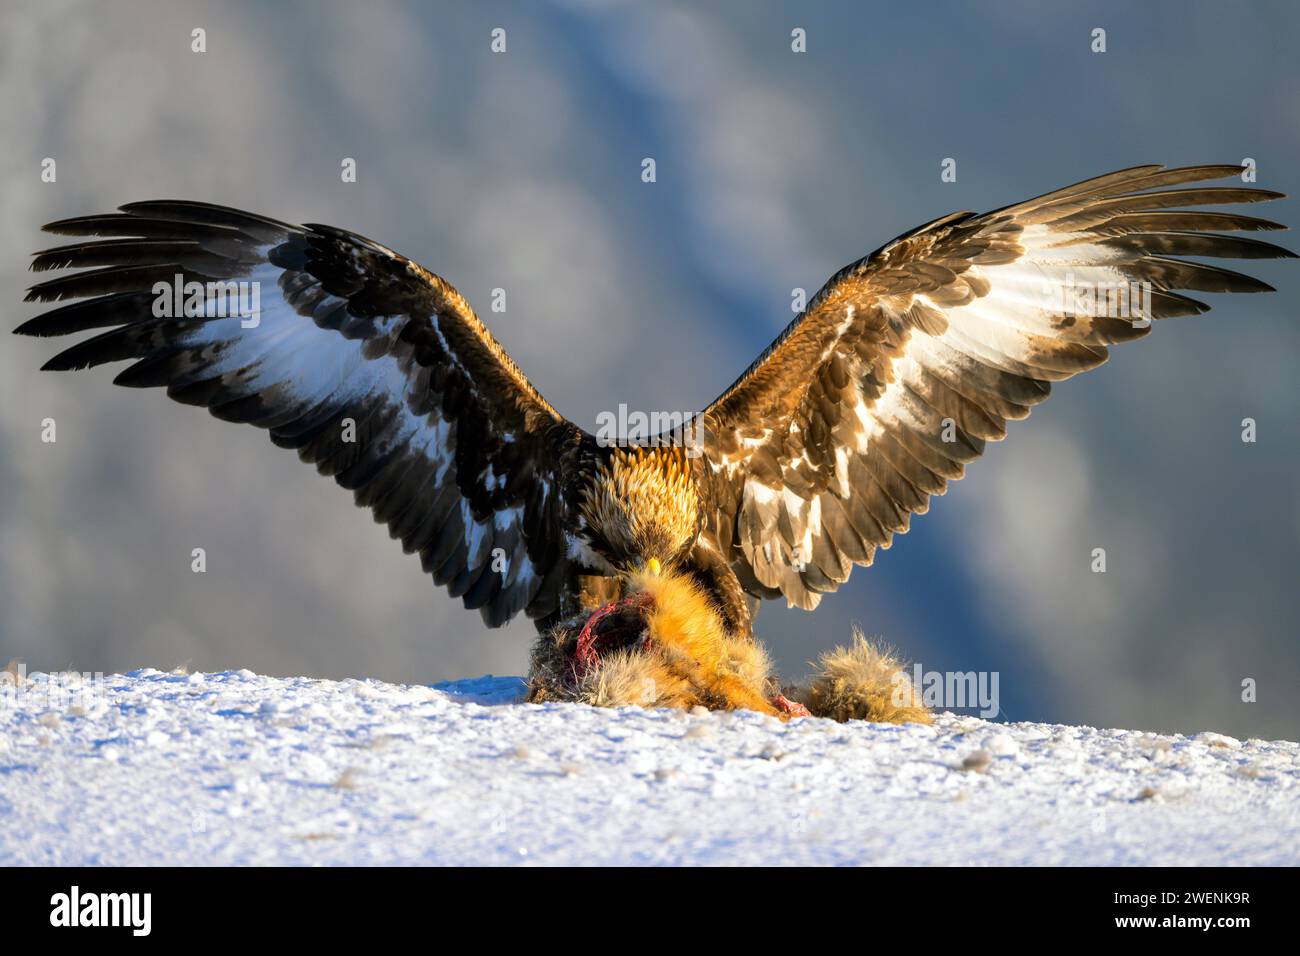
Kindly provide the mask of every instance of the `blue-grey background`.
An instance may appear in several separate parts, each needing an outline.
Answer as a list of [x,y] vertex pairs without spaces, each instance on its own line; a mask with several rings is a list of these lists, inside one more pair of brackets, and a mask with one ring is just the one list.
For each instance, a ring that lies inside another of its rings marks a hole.
[[[545,396],[584,427],[603,409],[697,410],[723,389],[789,320],[792,288],[814,291],[831,272],[908,228],[958,208],[988,209],[1129,164],[1257,161],[1260,186],[1299,190],[1297,5],[1280,3],[722,4],[86,3],[46,0],[0,7],[1,287],[6,330],[37,311],[21,303],[27,253],[58,241],[38,233],[40,223],[145,198],[195,198],[354,229],[409,254],[460,287]],[[1209,316],[1168,321],[1099,370],[1063,385],[881,558],[810,615],[768,604],[757,626],[790,676],[859,623],[929,669],[999,671],[1004,717],[1294,738],[1300,728],[1298,395],[1300,268],[1268,262],[1244,265],[1279,288],[1274,296],[1213,297]],[[525,669],[530,623],[491,632],[433,585],[348,496],[252,429],[227,425],[152,392],[110,388],[111,373],[37,374],[56,343],[9,337],[0,349],[0,661],[21,656],[30,669],[122,670],[147,665],[422,681]],[[357,158],[359,183],[340,182],[342,157]],[[1109,573],[1090,573],[1092,548],[1107,548]],[[191,548],[207,549],[208,573],[190,572]],[[1240,442],[1242,418],[1258,420],[1258,443]],[[57,419],[57,444],[39,441],[42,418]],[[57,159],[58,183],[40,182],[40,161]],[[958,160],[958,182],[939,182],[944,157]],[[807,54],[790,52],[792,28],[807,30]],[[492,28],[506,29],[507,53],[489,52]],[[208,53],[190,52],[192,28],[206,29]],[[641,183],[642,158],[656,158],[658,182]],[[1107,53],[1090,52],[1092,28],[1107,30]],[[507,290],[507,313],[489,312],[494,287]],[[1290,199],[1263,215],[1298,222]],[[1258,702],[1241,702],[1242,679],[1258,681]]]

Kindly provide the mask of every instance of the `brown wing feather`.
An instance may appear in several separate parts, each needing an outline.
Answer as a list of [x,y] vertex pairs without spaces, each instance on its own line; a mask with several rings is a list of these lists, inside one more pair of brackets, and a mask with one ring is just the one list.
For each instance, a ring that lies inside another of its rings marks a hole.
[[1278,246],[1212,232],[1284,228],[1265,219],[1176,208],[1187,205],[1257,202],[1279,198],[1279,193],[1254,188],[1167,188],[1240,174],[1234,165],[1173,169],[1147,165],[1102,176],[987,214],[954,213],[906,234],[834,275],[767,351],[704,413],[706,478],[717,518],[704,532],[710,544],[727,556],[747,591],[809,609],[890,543],[972,460],[1050,392],[1050,385],[1106,361],[1107,346],[1147,335],[1151,319],[1202,312],[1208,307],[1173,290],[1228,292],[1266,291],[1271,287],[1248,276],[1171,256],[1246,258],[1293,257]]
[[[323,225],[294,226],[241,211],[201,203],[163,201],[130,204],[117,213],[52,222],[47,231],[86,239],[35,254],[33,270],[84,268],[43,282],[29,290],[28,301],[80,300],[28,320],[17,332],[41,337],[109,328],[53,357],[44,368],[73,369],[132,359],[115,381],[128,386],[164,386],[174,400],[206,407],[219,419],[253,423],[351,491],[436,580],[495,627],[523,609],[535,617],[553,613],[567,569],[566,536],[570,521],[568,454],[580,432],[545,402],[452,286],[410,260],[361,236]],[[215,315],[219,297],[206,291],[192,316],[156,317],[154,282],[172,283],[178,275],[182,281],[243,281],[257,284],[261,304],[257,319]]]

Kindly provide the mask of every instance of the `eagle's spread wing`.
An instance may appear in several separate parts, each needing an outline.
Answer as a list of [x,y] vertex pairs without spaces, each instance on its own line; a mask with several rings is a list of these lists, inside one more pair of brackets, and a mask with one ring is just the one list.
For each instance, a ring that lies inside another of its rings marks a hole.
[[890,541],[984,450],[985,441],[1003,438],[1007,420],[1023,418],[1049,394],[1050,384],[1103,363],[1109,345],[1145,336],[1153,319],[1200,313],[1209,307],[1174,290],[1221,292],[1269,291],[1271,287],[1248,276],[1172,256],[1244,258],[1292,257],[1278,246],[1217,232],[1285,228],[1275,223],[1233,213],[1190,211],[1182,207],[1270,200],[1282,194],[1251,188],[1167,187],[1239,175],[1238,166],[1210,166],[1178,169],[1144,166],[1105,175],[986,215],[956,213],[912,231],[834,275],[767,351],[704,414],[704,472],[717,507],[705,539],[731,563],[746,591],[810,609]]
[[[566,568],[562,468],[563,450],[575,430],[533,388],[452,286],[408,259],[357,235],[321,225],[293,226],[232,209],[191,202],[160,201],[130,204],[115,214],[63,220],[44,227],[52,233],[92,238],[35,254],[33,270],[92,267],[35,285],[27,301],[83,299],[27,321],[18,332],[45,337],[113,327],[56,355],[44,368],[72,369],[134,359],[114,380],[126,386],[165,386],[172,399],[208,408],[216,418],[255,424],[356,495],[438,582],[495,627],[521,610],[538,617],[553,612]],[[154,292],[156,282],[172,286],[177,278],[206,285],[180,317],[159,317],[158,301],[186,305]],[[246,307],[256,287],[261,310],[255,315],[232,315],[239,300],[205,284],[220,281],[247,282]]]

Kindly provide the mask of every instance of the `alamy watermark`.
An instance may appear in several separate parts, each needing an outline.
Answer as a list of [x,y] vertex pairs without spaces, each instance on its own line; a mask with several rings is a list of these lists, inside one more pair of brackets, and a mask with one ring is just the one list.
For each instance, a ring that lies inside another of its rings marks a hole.
[[893,677],[892,701],[898,706],[914,705],[918,700],[930,709],[975,709],[981,718],[990,719],[1000,714],[1000,676],[998,671],[962,672],[926,671],[920,663],[915,663],[910,676],[900,669]]
[[107,690],[103,672],[76,672],[72,671],[28,676],[25,663],[15,662],[0,673],[0,713],[15,707],[21,702],[27,707],[53,712],[77,713],[92,710],[107,697]]
[[1048,311],[1067,319],[1078,317],[1108,317],[1128,320],[1137,328],[1149,327],[1152,317],[1152,284],[1145,280],[1121,281],[1090,281],[1077,278],[1073,272],[1067,272],[1064,281],[1059,283],[1047,283],[1042,286],[1042,293]]
[[698,458],[703,452],[703,417],[697,412],[654,412],[630,411],[625,403],[620,403],[616,411],[603,411],[597,414],[596,442],[602,447],[683,447],[688,458]]
[[135,937],[149,936],[151,932],[151,892],[115,893],[82,892],[78,885],[72,885],[68,893],[56,893],[50,897],[51,910],[49,920],[52,927],[129,927]]
[[155,283],[151,290],[155,297],[152,308],[153,316],[159,318],[215,318],[240,317],[242,328],[256,328],[260,323],[260,281],[215,280],[206,282],[186,281],[183,274],[177,273],[171,282],[161,281]]

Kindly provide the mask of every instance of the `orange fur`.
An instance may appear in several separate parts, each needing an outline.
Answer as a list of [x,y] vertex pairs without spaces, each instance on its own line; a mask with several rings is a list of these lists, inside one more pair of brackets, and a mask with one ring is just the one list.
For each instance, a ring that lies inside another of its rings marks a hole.
[[671,672],[694,687],[703,705],[717,709],[749,709],[775,715],[781,712],[768,700],[772,691],[768,688],[770,665],[763,650],[753,640],[732,638],[728,635],[717,612],[703,591],[688,578],[672,574],[639,574],[629,580],[629,590],[649,594],[654,602],[646,620],[652,648],[656,649]]
[[[631,575],[624,586],[627,594],[645,594],[650,598],[643,616],[648,645],[613,651],[579,674],[572,664],[575,636],[586,619],[571,621],[540,637],[533,650],[528,701],[567,700],[608,707],[627,706],[686,708],[697,706],[724,710],[747,709],[789,720],[791,715],[771,702],[778,689],[766,651],[752,639],[731,637],[707,594],[686,575],[643,573]],[[911,721],[930,722],[930,713],[907,693],[901,701],[894,689],[911,686],[897,661],[869,645],[857,632],[851,649],[838,648],[822,656],[822,671],[806,689],[788,691],[789,695],[805,704],[814,715],[840,720]]]

